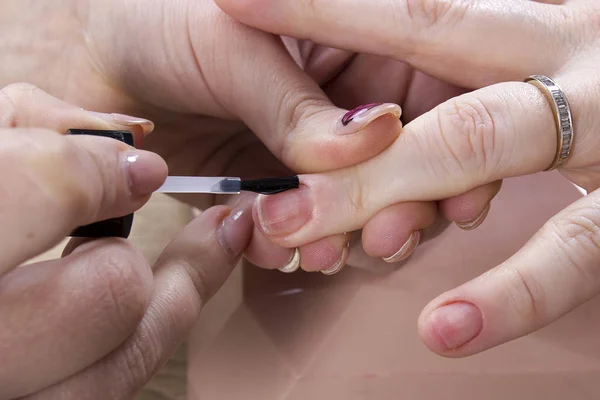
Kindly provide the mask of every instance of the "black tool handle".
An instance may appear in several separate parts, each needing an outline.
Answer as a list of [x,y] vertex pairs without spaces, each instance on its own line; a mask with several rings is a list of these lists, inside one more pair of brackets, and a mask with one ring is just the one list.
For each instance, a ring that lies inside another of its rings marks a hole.
[[[77,228],[69,236],[76,237],[95,238],[116,237],[127,238],[130,234],[133,223],[133,213],[125,216],[114,218],[107,220],[101,221]],[[133,147],[134,145],[133,135],[130,131],[102,130],[70,129],[66,134],[75,135],[91,135],[112,138],[125,143]]]

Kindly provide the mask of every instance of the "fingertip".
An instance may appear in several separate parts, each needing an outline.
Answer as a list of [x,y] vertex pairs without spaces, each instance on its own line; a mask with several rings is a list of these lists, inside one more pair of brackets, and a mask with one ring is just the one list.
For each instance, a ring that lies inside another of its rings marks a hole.
[[450,303],[444,304],[436,308],[427,310],[422,313],[419,318],[418,327],[419,335],[426,346],[432,351],[438,354],[446,356],[455,357],[464,355],[465,351],[469,343],[477,337],[483,328],[483,317],[482,313],[478,307],[472,303],[464,301],[456,301]]
[[433,202],[412,202],[396,204],[388,207],[376,214],[363,228],[362,237],[363,248],[369,256],[382,258],[387,262],[396,262],[403,261],[411,255],[420,243],[421,237],[421,231],[429,227],[436,222],[437,212],[437,205]]
[[461,229],[468,230],[473,230],[483,223],[490,209],[490,204],[493,199],[499,192],[502,185],[502,181],[497,181],[474,189],[464,194],[443,200],[439,202],[441,214],[449,221],[455,222]]
[[[205,259],[204,263],[212,261],[217,262],[221,259],[233,261],[240,257],[246,248],[252,237],[253,223],[250,208],[233,208],[223,205],[218,205],[205,210],[183,230],[179,237],[171,244],[169,248],[180,248],[186,252],[193,252],[197,257],[201,252]],[[188,249],[185,244],[193,241],[198,244],[199,250]],[[221,251],[215,253],[215,244]]]
[[253,235],[254,224],[252,217],[252,210],[247,208],[237,209],[233,208],[223,219],[220,225],[217,229],[217,239],[223,250],[233,259],[240,257],[249,244]]
[[244,254],[245,258],[254,265],[260,268],[272,270],[285,268],[292,260],[295,250],[292,248],[285,248],[275,244],[270,241],[259,228],[254,227],[252,238]]
[[322,272],[328,275],[332,275],[338,272],[345,266],[349,253],[349,235],[345,234],[341,234],[328,237],[306,245],[300,248],[300,252],[302,263],[302,269],[307,272]]
[[152,152],[141,150],[128,150],[122,156],[127,170],[129,182],[133,195],[145,196],[151,194],[162,186],[166,179],[168,174],[168,167],[165,160],[157,154]]
[[350,122],[346,125],[340,122],[347,119],[351,111],[343,115],[337,110],[334,117],[330,117],[331,130],[325,134],[317,127],[322,125],[325,119],[322,115],[312,120],[308,120],[298,130],[297,135],[291,136],[287,149],[283,156],[284,161],[293,169],[302,173],[314,173],[334,170],[352,166],[368,160],[383,152],[398,138],[402,130],[402,124],[399,119],[399,106],[392,104],[383,104],[384,110],[378,112],[377,116],[368,121]]

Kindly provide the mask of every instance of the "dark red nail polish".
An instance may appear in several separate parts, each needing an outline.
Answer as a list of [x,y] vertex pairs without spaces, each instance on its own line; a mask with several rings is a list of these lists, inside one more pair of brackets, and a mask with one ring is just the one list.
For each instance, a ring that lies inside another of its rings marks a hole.
[[369,103],[371,104],[362,105],[355,108],[351,110],[343,116],[342,120],[341,121],[343,126],[345,126],[349,124],[354,118],[358,113],[368,110],[383,104],[384,103]]

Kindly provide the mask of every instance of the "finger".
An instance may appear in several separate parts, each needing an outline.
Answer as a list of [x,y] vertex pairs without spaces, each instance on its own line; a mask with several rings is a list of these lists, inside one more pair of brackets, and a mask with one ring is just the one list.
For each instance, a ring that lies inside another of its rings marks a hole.
[[490,203],[500,190],[502,185],[502,181],[497,181],[471,190],[464,194],[440,201],[440,211],[445,218],[450,221],[455,222],[458,227],[464,230],[473,230],[480,226],[484,221],[490,209]]
[[18,127],[23,128],[44,128],[65,134],[69,129],[98,129],[113,130],[126,129],[131,131],[135,138],[135,142],[138,147],[143,143],[143,137],[151,133],[154,128],[154,124],[146,119],[118,114],[107,114],[87,111],[69,104],[50,95],[32,85],[25,83],[17,83],[4,87],[0,92],[0,128]]
[[295,272],[300,266],[300,259],[295,253],[295,249],[286,248],[272,243],[256,226],[253,230],[252,239],[244,255],[249,262],[258,267],[271,270],[279,269],[287,273]]
[[[256,205],[257,224],[275,243],[289,247],[297,247],[334,234],[360,229],[376,212],[393,204],[412,201],[431,201],[457,196],[480,186],[510,177],[530,174],[544,170],[552,163],[557,150],[556,127],[551,109],[542,92],[532,85],[521,83],[506,83],[488,87],[450,100],[408,124],[399,138],[387,151],[355,168],[348,168],[324,174],[301,175],[301,188],[273,196],[259,196]],[[585,92],[575,83],[561,86],[571,88],[573,96],[568,94],[577,128],[573,151],[565,168],[578,168],[595,164],[597,157],[589,150],[599,142],[585,113],[593,114],[590,104],[580,94]]]
[[[286,248],[272,243],[259,228],[254,227],[251,240],[244,254],[245,258],[255,266],[266,269],[277,269],[284,273],[293,273],[301,268],[309,273],[319,271],[327,275],[334,275],[341,271],[345,265],[349,254],[349,244],[350,234],[340,234],[325,238],[297,249]],[[254,196],[248,196],[248,199],[241,200],[234,203],[235,209],[243,210],[252,214],[252,208]]]
[[[203,66],[203,75],[210,84],[212,93],[228,112],[241,119],[257,135],[270,151],[295,172],[308,172],[330,170],[352,165],[370,158],[387,148],[401,132],[400,107],[394,104],[369,104],[349,112],[334,106],[318,86],[294,61],[279,38],[229,20],[216,6],[211,4],[191,15],[190,19],[199,21],[206,17],[205,12],[213,14],[214,27],[211,37],[224,38],[220,40],[209,39],[203,32],[204,24],[193,24],[192,41],[199,64]],[[226,44],[230,47],[232,39],[239,43],[230,53],[231,60],[225,64],[215,62],[212,55],[221,53]]]
[[390,264],[406,260],[415,251],[421,240],[422,231],[435,223],[438,215],[437,203],[433,202],[411,202],[392,205],[379,212],[370,220],[365,225],[362,232],[362,242],[365,252],[372,257],[379,257]]
[[163,183],[167,173],[166,164],[160,157],[152,153],[134,149],[121,142],[106,138],[86,136],[62,136],[43,130],[8,129],[0,131],[0,171],[11,171],[3,174],[0,184],[3,193],[0,211],[0,252],[3,256],[0,266],[0,274],[56,244],[77,227],[101,220],[129,214],[142,206],[148,199],[150,194]]
[[[257,228],[253,227],[251,239],[244,253],[244,258],[256,266],[266,269],[280,269],[286,272],[295,272],[299,266],[299,257],[295,257],[295,250],[279,246],[274,244]],[[246,213],[251,215],[254,201],[257,195],[244,193],[238,196],[232,197],[226,204],[233,209],[233,213]]]
[[313,243],[303,246],[299,249],[302,269],[308,272],[320,272],[326,275],[334,275],[340,272],[345,266],[349,256],[349,246],[350,234],[339,234],[324,238]]
[[304,70],[309,77],[310,77],[321,86],[322,86],[329,82],[353,61],[355,53],[338,49],[317,45],[313,44],[312,49],[306,60]]
[[71,255],[63,259],[34,264],[15,269],[0,280],[0,320],[4,321],[0,334],[0,351],[2,355],[0,366],[0,398],[16,398],[40,390],[89,366],[112,351],[134,332],[149,303],[152,291],[152,278],[151,269],[142,255],[122,240],[107,239],[92,242],[81,246]]
[[529,75],[531,71],[552,74],[567,57],[573,44],[560,39],[571,35],[559,35],[558,32],[575,31],[577,18],[570,18],[572,9],[528,1],[499,2],[494,0],[471,2],[429,0],[409,1],[405,0],[364,2],[359,0],[328,1],[324,0],[303,1],[293,0],[217,0],[218,5],[235,18],[248,25],[273,33],[311,40],[315,42],[337,48],[407,60],[419,69],[454,83],[472,87]]
[[100,362],[60,383],[27,399],[55,399],[68,400],[131,398],[136,394],[179,346],[194,325],[203,306],[222,284],[235,266],[250,239],[253,224],[250,216],[230,214],[230,208],[219,206],[205,211],[182,231],[165,250],[157,262],[154,290],[150,305],[136,332],[120,347]]
[[435,352],[452,357],[461,357],[482,351],[530,333],[552,322],[593,297],[600,291],[600,276],[598,267],[600,260],[600,191],[597,191],[576,202],[554,217],[516,254],[504,263],[482,276],[442,295],[427,306],[419,318],[419,331],[426,345]]

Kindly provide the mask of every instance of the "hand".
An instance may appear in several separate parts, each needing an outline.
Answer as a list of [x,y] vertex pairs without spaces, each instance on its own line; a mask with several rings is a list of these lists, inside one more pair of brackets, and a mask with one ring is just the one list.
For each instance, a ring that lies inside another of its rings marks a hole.
[[[165,250],[152,269],[143,256],[126,241],[119,239],[86,240],[72,239],[61,259],[19,266],[24,262],[57,244],[76,227],[137,211],[163,182],[167,172],[165,161],[153,153],[134,149],[113,139],[57,134],[69,128],[105,129],[125,129],[123,125],[105,122],[100,116],[69,105],[31,86],[20,84],[0,90],[0,158],[2,205],[0,212],[0,327],[0,399],[99,399],[132,398],[176,349],[196,321],[201,308],[228,276],[250,239],[253,225],[251,215],[232,215],[228,207],[220,206],[206,211],[182,231]],[[143,128],[127,126],[141,139]]]
[[[392,105],[377,108],[347,126],[336,128],[346,111],[333,106],[316,83],[303,72],[290,56],[280,39],[234,22],[218,9],[211,0],[147,1],[112,1],[54,0],[43,5],[14,0],[3,3],[2,22],[3,36],[11,38],[2,54],[0,77],[4,83],[27,80],[73,104],[95,111],[124,113],[149,117],[158,124],[155,134],[144,143],[144,147],[165,157],[172,175],[227,175],[252,177],[287,174],[293,171],[324,171],[355,164],[383,151],[400,134],[399,107]],[[342,257],[349,235],[335,235],[304,251],[302,263],[305,268],[324,269]],[[245,255],[253,262],[266,268],[280,268],[290,261],[294,251],[272,245],[256,231]],[[216,203],[214,196],[185,197],[185,200],[203,209]],[[251,207],[252,198],[236,198],[226,200],[233,208],[242,209]],[[122,115],[105,115],[109,122],[126,123]]]
[[[303,189],[271,198],[259,198],[256,219],[275,243],[297,246],[337,232],[344,232],[373,224],[379,210],[397,202],[441,199],[463,193],[483,184],[509,177],[540,172],[551,165],[557,151],[557,128],[548,102],[541,91],[527,83],[495,83],[540,74],[552,76],[565,91],[572,109],[576,132],[571,158],[559,169],[567,178],[590,193],[551,219],[525,247],[492,271],[437,298],[424,309],[419,322],[420,335],[431,349],[443,355],[458,357],[476,353],[544,327],[600,292],[598,265],[600,258],[600,162],[597,109],[600,104],[598,68],[600,35],[594,27],[600,11],[597,2],[580,0],[557,5],[552,2],[521,1],[506,3],[487,1],[472,3],[431,1],[411,2],[397,0],[398,7],[390,7],[390,2],[322,1],[219,0],[220,6],[246,23],[282,34],[310,38],[320,43],[407,60],[424,71],[467,88],[487,87],[454,98],[409,123],[395,144],[383,154],[357,167],[326,174],[302,176]],[[302,211],[292,216],[281,212],[280,203],[293,197]]]
[[[147,116],[157,123],[157,131],[145,142],[145,148],[160,154],[166,159],[173,175],[239,175],[250,177],[297,172],[327,171],[355,164],[382,152],[398,136],[401,126],[393,116],[382,117],[353,135],[335,135],[331,128],[347,111],[333,107],[318,85],[303,72],[290,57],[290,52],[307,73],[323,86],[337,105],[352,108],[361,103],[384,102],[403,102],[405,122],[461,90],[414,71],[397,61],[350,53],[285,39],[286,49],[280,39],[231,21],[210,0],[166,2],[162,0],[121,2],[114,0],[91,3],[81,0],[54,0],[43,5],[10,0],[3,4],[2,22],[3,36],[11,38],[2,54],[0,77],[5,82],[28,80],[72,103],[91,110]],[[382,241],[375,235],[369,253],[392,262],[402,260],[410,255],[418,240],[401,254],[395,253],[414,231],[422,231],[424,241],[446,226],[434,202],[393,205],[386,213],[397,222],[398,229]],[[300,248],[302,267],[307,271],[338,269],[347,257],[346,246],[350,235],[336,235]],[[495,184],[442,204],[442,215],[452,221],[472,221],[484,209],[500,186]],[[250,261],[266,268],[280,268],[292,260],[293,250],[273,245],[257,229],[245,255]],[[188,196],[182,199],[204,209],[216,202],[213,196]],[[248,209],[254,196],[246,196],[241,201],[225,200],[234,208]],[[108,119],[125,123],[122,116],[106,115]],[[369,112],[372,119],[383,114],[380,109]],[[429,93],[425,99],[420,94],[422,89]]]

